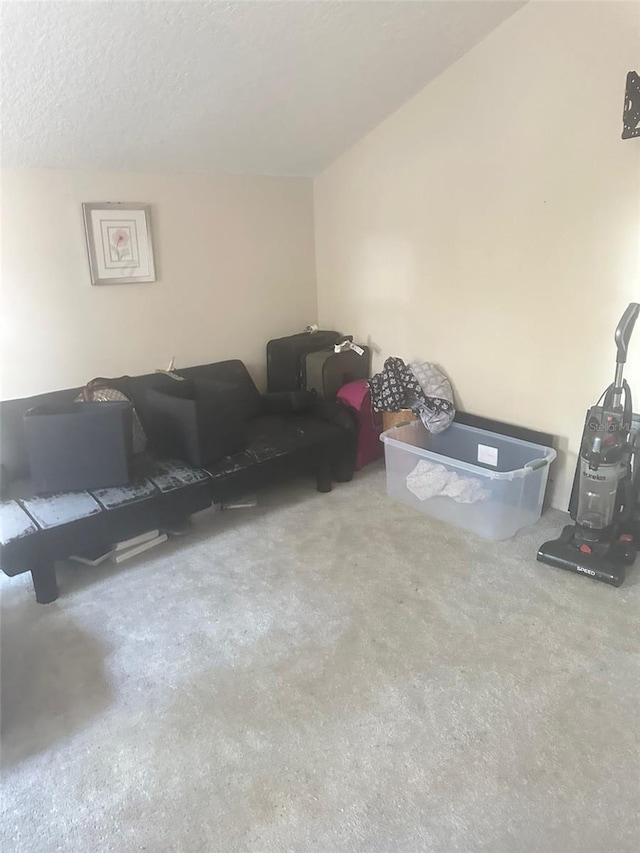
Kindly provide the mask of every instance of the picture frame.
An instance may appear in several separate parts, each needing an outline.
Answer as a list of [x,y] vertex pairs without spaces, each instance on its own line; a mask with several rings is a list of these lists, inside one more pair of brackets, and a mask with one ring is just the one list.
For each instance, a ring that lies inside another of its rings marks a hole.
[[145,203],[95,202],[82,204],[89,265],[92,285],[129,284],[156,281],[156,276],[151,227],[150,205]]

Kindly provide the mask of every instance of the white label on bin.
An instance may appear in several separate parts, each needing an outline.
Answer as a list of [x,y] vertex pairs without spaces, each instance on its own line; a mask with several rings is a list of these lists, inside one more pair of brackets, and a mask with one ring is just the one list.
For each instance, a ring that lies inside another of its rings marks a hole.
[[477,458],[479,462],[497,467],[498,461],[498,448],[481,444],[478,444]]

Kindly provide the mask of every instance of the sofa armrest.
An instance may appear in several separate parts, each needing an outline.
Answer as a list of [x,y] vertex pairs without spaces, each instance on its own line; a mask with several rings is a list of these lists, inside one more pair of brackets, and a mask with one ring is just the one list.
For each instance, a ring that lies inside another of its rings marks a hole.
[[313,408],[310,412],[313,416],[317,418],[341,428],[355,437],[358,431],[358,422],[354,411],[347,406],[337,401],[327,401],[320,398],[316,398]]
[[356,414],[351,408],[337,401],[326,401],[318,398],[312,412],[313,416],[337,427],[343,432],[344,439],[339,457],[334,460],[332,467],[333,478],[339,482],[345,482],[351,480],[356,469],[358,434],[359,427]]

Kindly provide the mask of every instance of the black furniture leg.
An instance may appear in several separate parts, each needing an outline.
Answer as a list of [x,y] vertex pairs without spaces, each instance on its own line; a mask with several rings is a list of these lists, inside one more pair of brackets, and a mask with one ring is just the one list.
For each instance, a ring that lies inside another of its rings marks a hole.
[[49,603],[55,601],[58,597],[58,588],[54,563],[52,561],[43,563],[35,568],[31,570],[32,579],[37,602],[43,604]]
[[316,470],[317,491],[326,493],[332,491],[332,474],[331,465],[325,462]]
[[336,482],[341,483],[349,482],[353,479],[355,467],[355,463],[350,460],[346,461],[343,461],[334,465],[333,470],[333,478]]

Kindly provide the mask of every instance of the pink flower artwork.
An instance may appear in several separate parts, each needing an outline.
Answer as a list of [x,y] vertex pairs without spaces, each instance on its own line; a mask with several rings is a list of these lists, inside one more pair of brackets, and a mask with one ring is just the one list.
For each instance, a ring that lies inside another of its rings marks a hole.
[[116,253],[118,261],[123,260],[131,256],[130,233],[123,229],[118,229],[111,234],[112,245]]

